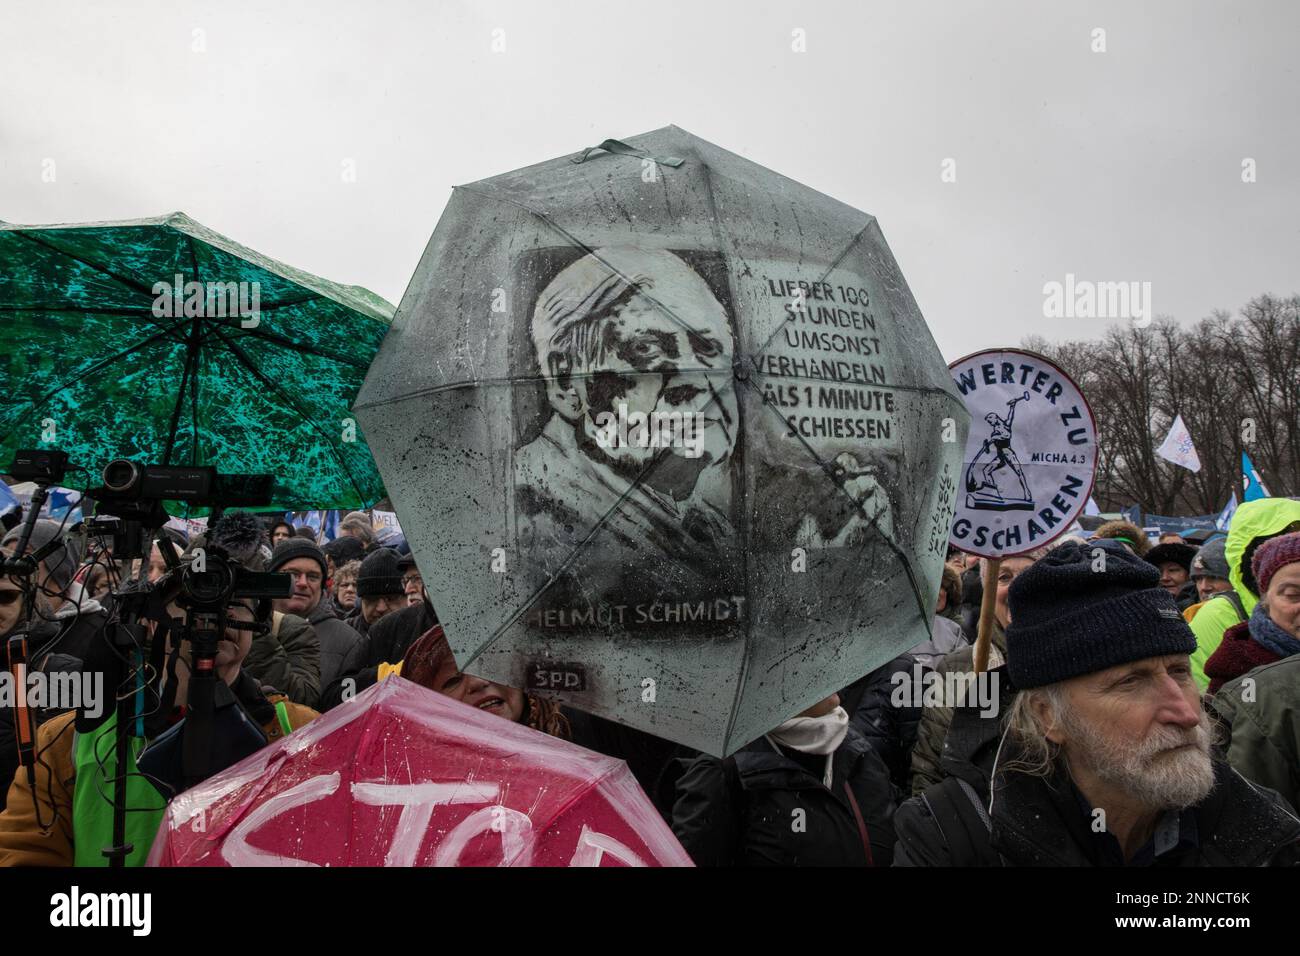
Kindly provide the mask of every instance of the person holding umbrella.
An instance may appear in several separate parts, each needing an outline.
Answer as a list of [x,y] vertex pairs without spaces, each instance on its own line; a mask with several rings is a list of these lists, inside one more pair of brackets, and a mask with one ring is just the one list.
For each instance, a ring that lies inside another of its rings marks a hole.
[[676,783],[676,799],[672,809],[672,830],[698,866],[888,866],[892,862],[894,793],[887,767],[865,739],[852,727],[836,693],[786,721],[732,756],[721,759],[703,755],[688,761]]

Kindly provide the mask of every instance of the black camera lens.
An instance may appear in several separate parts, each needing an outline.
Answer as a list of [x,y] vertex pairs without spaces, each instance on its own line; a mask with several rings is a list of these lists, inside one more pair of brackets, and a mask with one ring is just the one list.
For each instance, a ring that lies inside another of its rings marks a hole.
[[210,554],[207,568],[201,572],[190,569],[185,572],[182,585],[182,597],[190,604],[196,607],[214,607],[223,604],[234,588],[233,572],[229,564],[219,559],[215,560]]
[[139,475],[138,467],[131,461],[124,459],[116,459],[107,464],[102,473],[102,477],[105,488],[117,494],[124,494],[130,491],[138,481]]

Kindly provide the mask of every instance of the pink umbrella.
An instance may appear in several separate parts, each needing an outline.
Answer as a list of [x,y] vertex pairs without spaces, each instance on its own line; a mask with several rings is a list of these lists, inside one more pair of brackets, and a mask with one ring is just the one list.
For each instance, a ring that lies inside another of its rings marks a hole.
[[624,763],[465,705],[395,676],[171,801],[148,860],[154,866],[690,866],[691,862]]

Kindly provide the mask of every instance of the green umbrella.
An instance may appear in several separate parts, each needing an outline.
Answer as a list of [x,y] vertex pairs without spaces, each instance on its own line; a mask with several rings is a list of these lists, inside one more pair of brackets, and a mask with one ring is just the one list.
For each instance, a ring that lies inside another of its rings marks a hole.
[[333,283],[276,262],[175,213],[164,217],[117,222],[39,226],[0,224],[0,318],[5,346],[0,362],[0,468],[21,448],[60,447],[95,480],[104,463],[123,456],[139,463],[212,466],[222,473],[272,473],[277,479],[272,507],[290,510],[366,507],[383,495],[382,481],[349,409],[389,325],[394,307],[366,289]]

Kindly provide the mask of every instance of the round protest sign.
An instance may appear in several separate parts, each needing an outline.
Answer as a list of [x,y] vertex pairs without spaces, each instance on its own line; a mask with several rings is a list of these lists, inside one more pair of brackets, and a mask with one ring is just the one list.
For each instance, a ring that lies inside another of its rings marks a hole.
[[1092,489],[1098,443],[1093,415],[1080,389],[1061,369],[1042,356],[1027,351],[1002,349],[979,352],[957,360],[949,368],[972,419],[963,460],[950,543],[963,551],[996,559],[1037,549],[1063,534],[1084,510]]

